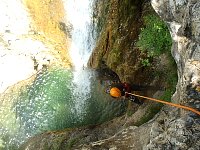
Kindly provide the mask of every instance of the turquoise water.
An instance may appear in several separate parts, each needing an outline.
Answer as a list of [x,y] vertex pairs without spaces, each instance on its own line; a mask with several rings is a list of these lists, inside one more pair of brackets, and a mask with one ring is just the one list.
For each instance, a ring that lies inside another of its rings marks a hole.
[[[13,124],[10,126],[0,126],[1,130],[1,140],[3,144],[5,149],[11,149],[12,145],[19,145],[23,142],[28,138],[40,133],[47,131],[57,130],[61,130],[67,128],[77,127],[87,125],[98,124],[104,122],[122,114],[125,110],[126,106],[126,103],[122,101],[115,101],[108,95],[104,92],[105,88],[101,86],[99,82],[96,78],[96,72],[88,69],[82,70],[81,75],[79,75],[79,79],[89,79],[90,81],[89,88],[87,83],[87,85],[83,86],[86,80],[82,80],[82,85],[74,82],[73,74],[71,70],[59,69],[38,73],[36,78],[32,84],[26,87],[26,90],[21,91],[18,97],[12,97],[13,104],[8,106],[11,108],[6,108],[6,110],[10,109],[11,110],[6,112],[1,111],[1,116],[0,118],[1,124],[6,124],[4,125]],[[6,119],[10,116],[11,119]]]

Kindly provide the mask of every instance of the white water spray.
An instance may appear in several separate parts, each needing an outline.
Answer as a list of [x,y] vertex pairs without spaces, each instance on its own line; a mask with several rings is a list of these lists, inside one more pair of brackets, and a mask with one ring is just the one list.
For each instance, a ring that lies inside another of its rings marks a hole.
[[91,24],[91,0],[81,0],[83,1],[77,0],[67,0],[65,7],[66,11],[67,21],[71,23],[73,27],[72,34],[72,41],[70,51],[71,57],[76,70],[79,70],[83,68],[83,66],[86,66],[86,64],[91,53],[91,46],[90,48],[91,41],[91,37],[88,36],[88,31]]
[[86,101],[90,96],[90,79],[92,75],[92,73],[88,71],[87,70],[86,65],[93,48],[92,46],[93,40],[89,33],[90,33],[92,23],[91,14],[92,9],[91,4],[92,6],[92,0],[66,0],[65,5],[67,20],[72,26],[72,28],[73,28],[71,33],[72,37],[71,41],[72,41],[70,49],[70,53],[74,67],[74,73],[73,71],[74,76],[73,83],[74,84],[76,88],[74,89],[75,105],[75,109],[71,111],[74,111],[80,118],[80,116],[84,117],[84,110],[86,107]]

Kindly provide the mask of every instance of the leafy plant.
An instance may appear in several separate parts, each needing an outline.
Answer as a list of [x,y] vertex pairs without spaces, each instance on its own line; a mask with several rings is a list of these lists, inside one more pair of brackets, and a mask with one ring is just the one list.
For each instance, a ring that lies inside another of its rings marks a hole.
[[141,33],[140,33],[138,42],[136,44],[143,52],[147,52],[147,57],[152,57],[156,55],[158,55],[162,53],[170,50],[171,44],[172,43],[171,39],[170,34],[166,25],[165,24],[158,16],[154,15],[151,14],[144,17],[144,25],[145,27],[141,29]]
[[151,65],[150,62],[150,61],[147,57],[146,59],[142,59],[142,60],[141,62],[142,66],[147,67]]

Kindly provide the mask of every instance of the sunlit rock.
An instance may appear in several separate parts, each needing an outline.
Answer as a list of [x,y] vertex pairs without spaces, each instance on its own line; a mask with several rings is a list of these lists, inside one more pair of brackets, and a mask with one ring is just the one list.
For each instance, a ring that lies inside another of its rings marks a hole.
[[[47,10],[46,9],[47,13],[40,13],[34,5],[29,6],[29,0],[25,4],[20,1],[13,1],[0,1],[1,9],[0,17],[2,21],[0,28],[0,44],[1,50],[0,54],[1,58],[0,63],[1,76],[0,83],[0,92],[2,92],[8,87],[20,81],[28,78],[44,67],[52,66],[53,65],[66,67],[70,67],[70,59],[68,55],[67,49],[69,42],[63,31],[59,27],[59,21],[62,21],[63,14],[56,16],[51,19],[48,13],[52,10]],[[48,30],[40,26],[43,24],[36,24],[40,21],[47,22],[44,20],[38,20],[42,18],[48,20],[49,24],[55,24],[55,31],[48,26],[47,25]],[[34,12],[38,13],[36,17],[32,16]],[[59,7],[58,3],[55,7]],[[60,9],[59,13],[63,13]],[[51,4],[46,3],[47,6]]]

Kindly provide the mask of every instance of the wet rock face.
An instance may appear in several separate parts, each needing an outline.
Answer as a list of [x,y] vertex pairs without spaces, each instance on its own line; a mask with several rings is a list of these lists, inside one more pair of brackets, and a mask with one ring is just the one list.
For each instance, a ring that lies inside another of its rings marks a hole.
[[104,61],[108,67],[112,70],[117,73],[121,81],[133,82],[136,77],[136,72],[140,72],[140,58],[142,54],[138,48],[134,47],[137,38],[142,24],[140,19],[142,11],[142,5],[144,0],[137,0],[131,1],[129,0],[125,1],[115,0],[105,1],[99,0],[101,1],[97,1],[97,8],[95,13],[97,22],[97,28],[99,35],[96,46],[93,51],[88,62],[88,66],[95,69],[100,67]]

